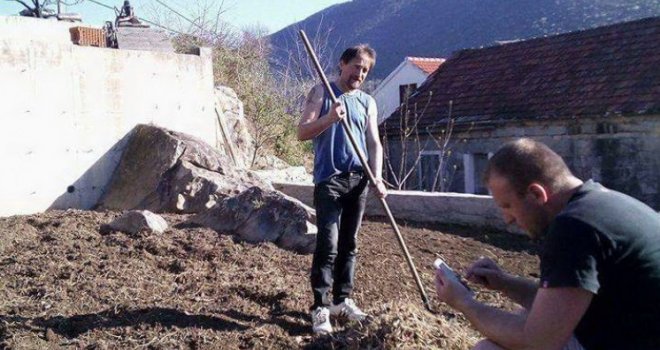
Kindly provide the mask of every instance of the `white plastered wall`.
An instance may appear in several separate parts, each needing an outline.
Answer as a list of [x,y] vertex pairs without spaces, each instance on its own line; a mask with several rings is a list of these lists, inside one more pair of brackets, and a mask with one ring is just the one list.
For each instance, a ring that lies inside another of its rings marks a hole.
[[0,216],[35,213],[51,208],[91,208],[99,199],[119,160],[129,132],[138,124],[153,124],[196,136],[213,145],[217,144],[217,124],[214,107],[212,64],[209,49],[202,49],[199,56],[75,46],[69,42],[68,25],[52,21],[15,17],[0,17],[0,159],[4,168],[0,171]]

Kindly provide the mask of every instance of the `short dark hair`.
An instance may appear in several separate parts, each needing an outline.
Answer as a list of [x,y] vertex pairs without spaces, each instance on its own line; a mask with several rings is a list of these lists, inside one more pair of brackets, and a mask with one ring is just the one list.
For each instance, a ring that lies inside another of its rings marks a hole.
[[350,62],[354,58],[361,54],[366,54],[370,59],[370,65],[369,69],[372,69],[376,62],[376,51],[367,44],[361,44],[348,48],[343,52],[339,60],[345,64]]
[[553,190],[559,190],[565,180],[573,175],[561,157],[544,144],[527,138],[522,138],[505,144],[490,158],[484,174],[484,180],[486,184],[493,172],[507,179],[518,195],[523,195],[527,190],[528,186],[534,182],[537,182],[547,186]]

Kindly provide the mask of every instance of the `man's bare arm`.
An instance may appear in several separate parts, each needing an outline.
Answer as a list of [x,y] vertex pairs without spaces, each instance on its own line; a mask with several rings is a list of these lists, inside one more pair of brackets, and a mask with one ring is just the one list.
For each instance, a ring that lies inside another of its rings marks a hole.
[[374,99],[370,97],[370,101],[367,112],[368,116],[366,134],[367,149],[369,157],[369,166],[376,180],[374,184],[378,196],[384,198],[388,194],[382,180],[383,156],[383,148],[380,139],[378,129],[378,121],[377,123],[378,116],[377,107]]
[[537,291],[531,310],[525,314],[514,314],[480,303],[472,298],[467,298],[455,305],[484,336],[503,347],[509,349],[560,349],[568,341],[588,307],[593,297],[592,293],[579,288],[542,288]]
[[297,131],[298,140],[302,141],[312,139],[320,134],[335,122],[341,119],[345,114],[340,103],[334,105],[328,113],[323,116],[319,116],[323,102],[323,86],[319,85],[315,85],[310,91],[307,97],[301,118],[298,125],[298,133]]
[[380,141],[377,120],[377,108],[374,100],[370,98],[370,103],[368,109],[368,116],[366,132],[367,149],[369,154],[369,164],[375,178],[378,180],[382,179],[383,149]]
[[526,309],[531,309],[538,287],[538,283],[535,281],[521,277],[507,274],[505,278],[506,281],[505,286],[501,291],[508,297]]

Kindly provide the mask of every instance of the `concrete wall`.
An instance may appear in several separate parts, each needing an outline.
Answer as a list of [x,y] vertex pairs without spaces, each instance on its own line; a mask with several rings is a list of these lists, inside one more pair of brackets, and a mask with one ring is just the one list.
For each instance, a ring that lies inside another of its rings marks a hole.
[[374,91],[373,96],[376,101],[378,109],[378,120],[379,124],[391,115],[401,103],[400,99],[399,86],[402,85],[416,83],[418,87],[425,81],[428,75],[409,61],[405,60],[402,64],[395,69]]
[[[524,233],[516,227],[508,226],[504,223],[499,210],[490,196],[453,193],[447,193],[411,191],[389,191],[386,200],[388,205],[396,220],[407,220],[419,222],[432,222],[448,224],[473,226],[477,228],[494,229],[520,234]],[[304,203],[313,207],[313,185],[307,184],[279,183],[272,183],[275,188],[284,193],[300,200]],[[368,200],[365,214],[373,216],[386,216],[381,203],[374,195],[370,194]]]
[[42,20],[19,16],[0,16],[0,38],[17,38],[26,41],[35,40],[46,41],[55,44],[71,44],[71,39],[69,33],[69,28],[75,26],[80,26],[95,27],[90,25],[85,24],[68,22],[64,21],[60,22],[54,19]]
[[[490,127],[476,127],[467,132],[456,132],[450,145],[451,153],[447,160],[448,178],[452,180],[448,191],[461,192],[465,190],[465,170],[463,154],[494,153],[503,143],[518,137],[529,137],[544,143],[562,156],[575,175],[583,180],[593,179],[602,183],[608,187],[628,194],[644,202],[656,210],[660,210],[660,131],[660,114],[640,117],[621,117],[566,119],[538,121],[523,121],[499,123]],[[399,147],[395,142],[389,142],[394,161],[398,162],[397,154]],[[411,186],[416,185],[417,176],[412,176]]]
[[68,24],[22,17],[0,17],[0,158],[4,166],[0,174],[0,216],[38,212],[51,208],[89,208],[96,203],[116,166],[129,132],[138,123],[150,123],[194,135],[213,145],[217,143],[217,127],[214,106],[212,65],[210,51],[202,49],[200,56],[74,46],[69,39]]

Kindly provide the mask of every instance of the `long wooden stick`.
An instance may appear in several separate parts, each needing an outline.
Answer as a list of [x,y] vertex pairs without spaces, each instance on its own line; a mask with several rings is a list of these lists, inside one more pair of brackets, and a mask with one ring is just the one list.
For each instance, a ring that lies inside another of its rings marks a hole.
[[[429,300],[412,259],[398,227],[385,199],[378,197],[395,233],[400,246],[404,253],[406,260],[415,280],[424,304],[427,310],[433,312],[430,306]],[[326,76],[322,69],[314,51],[304,31],[300,29],[299,33],[303,41],[307,51],[314,64],[318,74],[330,96],[333,103],[337,103],[337,98],[334,93]],[[358,146],[351,132],[348,123],[344,117],[341,121],[345,133],[348,137],[353,148],[356,152],[364,169],[372,183],[376,183],[375,178],[364,155]]]
[[221,113],[216,106],[215,111],[221,132],[222,135],[230,155],[232,159],[235,166],[242,168],[244,164],[239,164],[233,145],[233,142],[226,126],[223,121],[224,113]]

